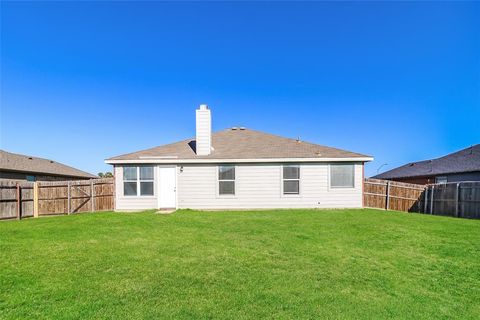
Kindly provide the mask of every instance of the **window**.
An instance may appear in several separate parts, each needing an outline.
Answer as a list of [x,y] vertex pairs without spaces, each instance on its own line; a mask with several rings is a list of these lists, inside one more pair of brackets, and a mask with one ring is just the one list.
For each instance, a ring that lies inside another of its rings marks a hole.
[[300,174],[300,167],[297,165],[290,165],[286,166],[287,165],[283,166],[283,193],[284,195],[293,194],[299,194]]
[[435,178],[435,182],[438,184],[445,184],[449,181],[448,180],[446,176],[439,176]]
[[336,164],[334,165],[330,165],[330,187],[335,188],[354,188],[354,164]]
[[124,194],[126,196],[138,196],[140,192],[140,196],[150,196],[154,195],[154,168],[151,166],[123,166],[123,172]]
[[140,175],[140,195],[144,196],[145,195],[150,195],[150,196],[154,195],[154,167],[143,166],[139,167]]
[[219,166],[218,169],[219,192],[219,195],[235,195],[235,166]]
[[127,196],[136,196],[137,194],[137,167],[129,166],[125,166],[124,168],[123,166],[124,195]]

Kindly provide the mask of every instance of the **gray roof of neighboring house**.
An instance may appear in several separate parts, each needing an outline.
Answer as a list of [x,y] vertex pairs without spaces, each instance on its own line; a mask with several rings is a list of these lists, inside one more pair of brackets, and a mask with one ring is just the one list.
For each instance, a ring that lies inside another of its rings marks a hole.
[[467,148],[436,159],[414,162],[405,165],[385,172],[375,176],[372,178],[383,179],[391,179],[413,177],[430,176],[466,172],[480,171],[480,143]]
[[7,152],[3,150],[0,150],[0,170],[4,170],[22,172],[42,174],[83,178],[99,178],[91,174],[66,165],[47,159],[24,155]]
[[235,129],[231,128],[212,134],[212,144],[213,150],[211,154],[207,156],[197,156],[195,150],[195,139],[189,139],[174,143],[160,146],[149,149],[110,158],[106,161],[113,160],[137,160],[142,158],[155,157],[174,157],[181,160],[198,159],[249,159],[294,158],[361,158],[370,157],[365,155],[297,140],[278,136],[248,129]]

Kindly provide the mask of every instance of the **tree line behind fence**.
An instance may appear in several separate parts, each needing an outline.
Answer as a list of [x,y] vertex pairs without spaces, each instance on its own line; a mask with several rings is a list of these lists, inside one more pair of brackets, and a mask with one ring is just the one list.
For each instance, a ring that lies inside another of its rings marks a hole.
[[108,178],[106,179],[79,180],[77,181],[61,181],[33,182],[0,180],[0,219],[7,219],[29,217],[35,217],[47,215],[80,213],[79,212],[114,210],[114,178]]
[[365,179],[364,184],[364,206],[374,208],[439,215],[467,218],[475,218],[480,219],[480,182],[465,182],[438,184],[425,186],[399,182],[374,179]]

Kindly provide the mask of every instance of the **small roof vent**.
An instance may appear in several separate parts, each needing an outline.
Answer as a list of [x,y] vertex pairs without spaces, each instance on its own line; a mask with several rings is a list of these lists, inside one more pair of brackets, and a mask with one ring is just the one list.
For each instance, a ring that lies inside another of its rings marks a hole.
[[231,130],[238,130],[238,127],[232,127]]
[[238,129],[243,130],[247,129],[246,128],[242,126]]
[[33,160],[33,158],[32,157],[28,157],[29,160]]

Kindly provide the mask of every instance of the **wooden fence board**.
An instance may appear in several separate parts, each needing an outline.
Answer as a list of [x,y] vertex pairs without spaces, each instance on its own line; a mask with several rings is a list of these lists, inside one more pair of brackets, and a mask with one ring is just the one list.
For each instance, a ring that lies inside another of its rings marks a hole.
[[[71,181],[25,182],[21,182],[6,180],[0,180],[0,219],[9,219],[16,218],[18,209],[17,196],[17,183],[20,187],[21,195],[21,207],[22,217],[29,217],[34,216],[34,209],[35,205],[34,196],[34,185],[37,185],[38,195],[37,207],[39,216],[48,215],[63,214],[72,213],[86,212],[95,209],[95,211],[114,210],[114,182],[113,178]],[[94,191],[92,198],[92,184]]]
[[419,209],[423,203],[422,197],[425,187],[413,184],[375,179],[365,179],[364,184],[364,206],[366,207],[379,208],[391,210],[405,211],[409,212],[419,210]]
[[[430,185],[424,186],[399,182],[374,179],[365,179],[364,184],[364,206],[368,207],[410,212],[414,212],[438,215],[468,218],[480,218],[480,182],[462,182]],[[387,182],[389,185],[389,191],[387,195]]]

